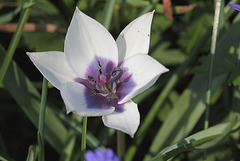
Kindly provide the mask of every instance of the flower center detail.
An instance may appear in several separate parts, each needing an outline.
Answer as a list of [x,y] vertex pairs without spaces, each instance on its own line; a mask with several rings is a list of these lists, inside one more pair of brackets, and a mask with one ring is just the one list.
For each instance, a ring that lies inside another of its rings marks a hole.
[[116,67],[109,73],[103,74],[102,67],[99,61],[97,63],[98,80],[94,80],[94,77],[90,75],[88,77],[88,82],[92,85],[90,93],[92,97],[93,96],[99,95],[103,96],[108,100],[112,100],[110,99],[116,98],[116,88],[118,83],[120,83],[120,79],[122,75],[122,69]]

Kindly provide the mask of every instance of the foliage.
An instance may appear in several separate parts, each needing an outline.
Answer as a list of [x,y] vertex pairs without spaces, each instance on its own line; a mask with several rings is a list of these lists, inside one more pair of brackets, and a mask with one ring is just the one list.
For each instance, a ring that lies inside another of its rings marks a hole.
[[[46,0],[36,1],[17,0],[10,2],[0,2],[0,69],[6,68],[6,75],[1,71],[0,94],[0,160],[36,160],[39,149],[37,137],[38,122],[41,103],[40,93],[42,77],[26,55],[26,51],[63,51],[65,34],[76,6],[85,13],[97,20],[110,30],[115,39],[122,29],[135,18],[142,14],[155,9],[155,13],[152,25],[151,34],[150,55],[170,69],[169,73],[162,76],[156,84],[148,90],[133,99],[138,105],[141,116],[141,124],[134,138],[126,137],[126,149],[122,159],[127,161],[136,160],[166,160],[171,158],[176,161],[185,160],[202,160],[203,152],[206,148],[208,160],[239,160],[240,156],[239,149],[239,131],[240,123],[238,117],[240,110],[240,31],[240,13],[230,8],[227,3],[238,3],[234,0],[230,1],[221,1],[221,5],[218,29],[218,35],[213,64],[212,83],[212,93],[209,117],[210,128],[204,130],[204,115],[206,107],[206,95],[209,76],[211,40],[215,8],[213,1],[172,1],[173,21],[169,20],[165,15],[162,1],[132,0]],[[48,84],[48,93],[44,129],[44,136],[38,135],[45,140],[44,147],[46,160],[79,160],[82,128],[82,118],[73,114],[66,114],[65,107],[57,89],[52,88],[52,84]],[[103,126],[100,118],[88,118],[87,149],[94,150],[98,148],[103,149],[110,147],[117,151],[115,131]],[[9,27],[15,27],[23,21],[27,21],[23,30],[18,32],[18,37],[12,35],[14,31]],[[28,18],[23,16],[27,9],[31,12]],[[15,55],[8,58],[9,62],[4,58],[11,52]],[[21,41],[10,40],[15,38]]]

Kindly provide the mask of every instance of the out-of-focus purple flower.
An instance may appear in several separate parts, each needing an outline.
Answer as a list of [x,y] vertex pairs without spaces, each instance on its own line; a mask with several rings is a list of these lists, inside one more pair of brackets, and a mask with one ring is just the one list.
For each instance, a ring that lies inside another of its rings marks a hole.
[[85,154],[85,160],[88,161],[120,161],[119,157],[115,154],[113,150],[109,148],[108,148],[104,151],[105,150],[100,150],[98,149],[94,151],[92,151],[88,150]]
[[240,11],[240,5],[236,4],[229,4],[230,7],[238,11]]

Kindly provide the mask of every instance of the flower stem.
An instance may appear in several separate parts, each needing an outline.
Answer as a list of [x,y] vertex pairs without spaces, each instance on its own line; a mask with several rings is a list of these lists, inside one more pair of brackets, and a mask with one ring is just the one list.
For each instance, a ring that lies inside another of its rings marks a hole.
[[120,159],[122,160],[125,152],[125,134],[123,132],[119,131],[117,131],[117,153]]
[[39,148],[38,161],[44,161],[44,141],[43,137],[44,127],[45,114],[46,106],[47,93],[48,87],[48,82],[44,76],[43,78],[42,90],[41,103],[39,116],[38,129],[38,142]]
[[87,117],[83,117],[82,133],[82,137],[81,148],[81,161],[84,161],[84,156],[86,149],[86,140],[87,126]]

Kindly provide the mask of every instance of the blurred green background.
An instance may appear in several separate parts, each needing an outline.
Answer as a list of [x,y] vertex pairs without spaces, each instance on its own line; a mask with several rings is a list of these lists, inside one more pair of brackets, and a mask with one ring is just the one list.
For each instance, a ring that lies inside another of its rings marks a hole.
[[[155,10],[151,31],[151,41],[149,54],[171,70],[162,76],[153,87],[133,99],[138,105],[141,116],[141,123],[134,139],[126,135],[126,149],[122,160],[149,160],[164,148],[171,145],[196,132],[203,130],[204,126],[204,115],[207,86],[209,74],[211,39],[215,8],[215,1],[204,0],[200,1],[194,0],[165,0],[161,1],[155,0],[41,0],[34,2],[25,0],[5,1],[0,0],[0,67],[3,68],[4,57],[11,46],[10,42],[25,9],[29,9],[30,13],[8,69],[0,85],[0,156],[9,160],[26,160],[27,156],[36,153],[38,116],[39,112],[42,76],[26,55],[26,51],[63,51],[65,34],[76,6],[86,14],[100,22],[108,29],[115,39],[124,27],[133,20],[144,13]],[[240,14],[235,10],[229,7],[228,3],[240,3],[236,0],[222,0],[219,20],[216,53],[214,57],[212,80],[212,93],[209,120],[209,126],[217,125],[232,120],[234,116],[240,112],[240,58],[239,52],[240,36]],[[58,90],[48,83],[48,90],[45,132],[45,160],[80,160],[81,127],[82,118],[73,114],[67,114],[62,100]],[[110,147],[116,151],[116,135],[115,130],[104,127],[100,117],[88,119],[88,126],[87,149],[92,149]],[[240,160],[239,130],[236,130],[208,150],[208,159],[213,161]],[[178,161],[193,160],[203,160],[203,150],[192,150],[176,155],[172,160]]]

